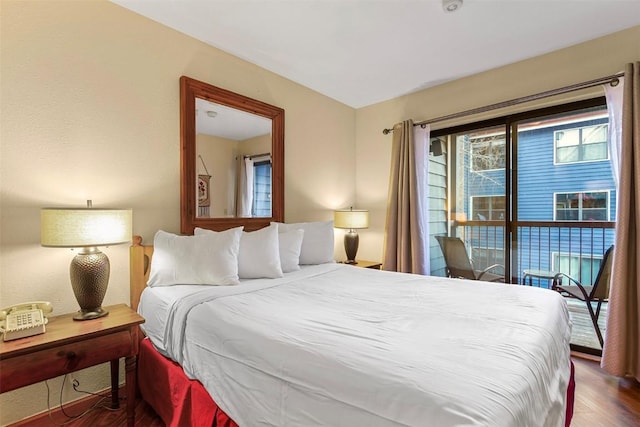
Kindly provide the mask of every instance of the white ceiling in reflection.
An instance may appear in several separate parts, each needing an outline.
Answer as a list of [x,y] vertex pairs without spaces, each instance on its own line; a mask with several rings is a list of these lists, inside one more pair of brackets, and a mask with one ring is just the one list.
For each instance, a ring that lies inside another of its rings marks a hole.
[[216,136],[237,141],[241,141],[268,134],[271,134],[272,124],[270,119],[218,104],[213,103],[196,97],[196,133]]

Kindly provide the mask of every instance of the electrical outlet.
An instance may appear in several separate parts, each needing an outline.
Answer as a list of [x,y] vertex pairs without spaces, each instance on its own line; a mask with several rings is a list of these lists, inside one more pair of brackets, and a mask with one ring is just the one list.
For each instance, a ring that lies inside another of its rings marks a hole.
[[76,393],[79,393],[77,389],[80,383],[78,379],[76,377],[74,372],[67,374],[67,378],[66,387],[64,388],[68,388],[70,394],[72,391]]

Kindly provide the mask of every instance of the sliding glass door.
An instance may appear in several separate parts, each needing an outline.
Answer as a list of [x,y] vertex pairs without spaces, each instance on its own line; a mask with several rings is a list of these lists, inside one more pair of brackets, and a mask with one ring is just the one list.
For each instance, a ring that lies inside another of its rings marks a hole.
[[[465,242],[476,271],[497,264],[504,266],[505,282],[551,289],[554,275],[563,272],[587,286],[591,285],[597,274],[604,252],[613,243],[616,195],[608,152],[607,132],[608,118],[604,99],[596,99],[433,132],[433,137],[447,142],[449,156],[447,209],[448,213],[447,229],[449,235],[459,237]],[[575,299],[567,299],[574,324],[572,343],[576,348],[598,353],[600,346],[585,303]],[[598,324],[603,332],[607,308],[605,302]]]
[[466,244],[475,270],[483,270],[495,264],[505,265],[505,241],[508,216],[506,167],[507,163],[507,150],[505,125],[480,128],[453,134],[450,137],[454,158],[451,163],[450,210],[451,223],[450,234],[461,238]]
[[[603,255],[613,243],[615,218],[616,191],[609,158],[607,137],[608,119],[606,107],[602,105],[531,118],[514,123],[517,158],[517,191],[514,227],[517,244],[517,258],[513,263],[517,266],[521,282],[546,289],[552,287],[552,278],[558,273],[564,273],[585,286],[592,285],[599,269]],[[572,344],[577,347],[598,352],[601,348],[585,303],[574,298],[566,298],[573,322]],[[598,321],[599,327],[604,335],[607,303],[603,304]]]

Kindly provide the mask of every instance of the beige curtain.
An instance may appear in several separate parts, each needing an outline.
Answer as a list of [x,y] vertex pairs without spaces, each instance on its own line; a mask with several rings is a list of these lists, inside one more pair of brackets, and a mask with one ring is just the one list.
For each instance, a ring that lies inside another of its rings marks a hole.
[[429,258],[428,197],[429,126],[414,127],[412,119],[394,125],[393,132],[392,155],[384,241],[383,270],[423,274],[430,274]]
[[624,80],[620,153],[618,203],[615,233],[615,248],[613,261],[606,333],[601,364],[606,371],[618,377],[630,376],[640,380],[640,250],[640,237],[638,233],[640,226],[640,63],[626,65]]

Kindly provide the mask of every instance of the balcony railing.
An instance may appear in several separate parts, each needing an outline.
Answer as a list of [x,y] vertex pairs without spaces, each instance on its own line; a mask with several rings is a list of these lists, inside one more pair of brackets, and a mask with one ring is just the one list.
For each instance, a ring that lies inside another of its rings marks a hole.
[[[517,231],[510,243],[513,248],[505,257],[505,224],[501,221],[466,221],[456,223],[454,229],[456,235],[465,241],[476,269],[482,269],[494,264],[505,265],[510,273],[511,283],[524,284],[525,273],[537,270],[538,276],[530,276],[526,284],[541,287],[550,287],[553,273],[562,272],[575,278],[585,285],[590,285],[596,277],[603,254],[614,242],[615,222],[570,222],[548,221],[521,221],[514,227]],[[598,350],[600,347],[584,303],[575,300],[568,302],[573,324],[572,343],[582,348]],[[599,324],[604,335],[607,304],[602,307]],[[504,264],[508,258],[509,265]]]
[[[597,273],[603,255],[607,248],[613,244],[615,222],[519,221],[517,225],[517,232],[509,255],[511,283],[523,283],[524,270],[538,270],[562,272],[576,278],[585,284],[591,284]],[[501,221],[467,221],[456,223],[456,234],[465,241],[476,268],[481,269],[495,263],[505,265],[505,224]],[[547,286],[546,279],[534,278],[532,283],[536,286]]]

